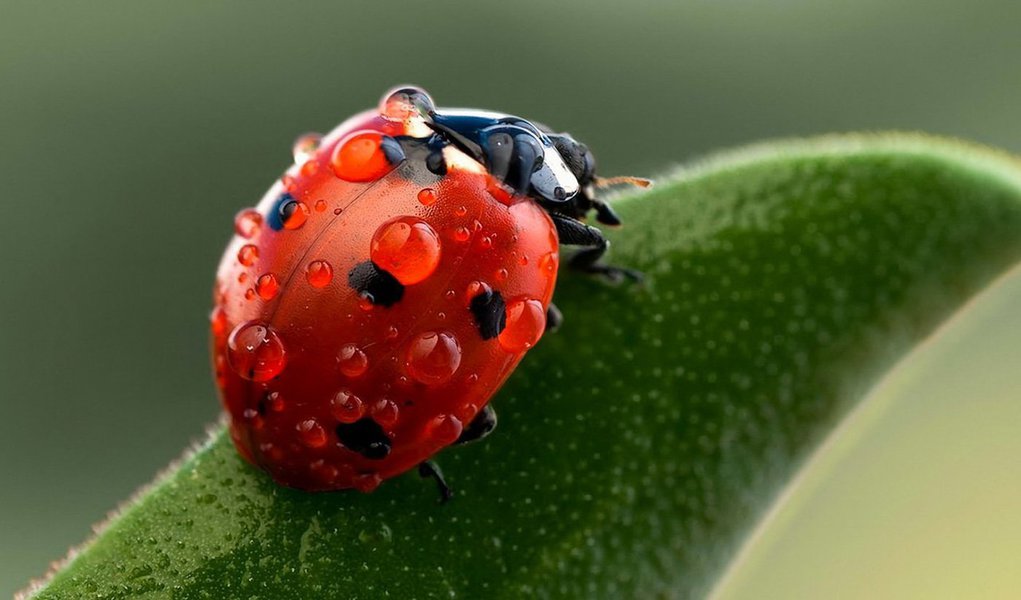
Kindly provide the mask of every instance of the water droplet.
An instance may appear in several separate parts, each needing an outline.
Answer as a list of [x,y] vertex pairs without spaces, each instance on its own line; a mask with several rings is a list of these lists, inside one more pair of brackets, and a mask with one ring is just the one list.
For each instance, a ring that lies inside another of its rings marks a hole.
[[256,261],[258,259],[259,253],[258,247],[252,244],[246,244],[240,248],[237,254],[237,259],[240,264],[246,266],[252,266]]
[[456,292],[452,289],[450,289],[446,291],[444,296],[446,300],[453,300],[456,296]]
[[248,288],[245,292],[245,299],[250,301],[255,299],[256,297],[256,293],[254,289],[250,288]]
[[322,199],[318,199],[314,204],[314,208],[316,212],[324,212],[329,207],[326,201]]
[[246,282],[248,278],[248,273],[246,272],[242,272],[237,276],[237,281],[242,284]]
[[263,221],[262,216],[255,210],[251,208],[247,208],[240,211],[236,214],[234,224],[236,233],[243,238],[248,239],[252,238],[260,229]]
[[298,229],[303,226],[309,217],[310,211],[308,207],[305,203],[291,199],[280,204],[278,211],[281,223],[285,229],[292,230]]
[[399,409],[396,403],[389,399],[383,398],[374,403],[371,409],[371,414],[374,420],[382,427],[387,428],[394,426],[397,422],[399,417]]
[[492,292],[492,288],[484,282],[476,280],[469,283],[466,289],[464,300],[465,307],[470,307],[472,301],[476,296],[483,295],[490,295]]
[[417,198],[420,203],[425,206],[430,206],[436,203],[438,197],[435,191],[431,188],[424,188],[417,193]]
[[526,266],[529,264],[529,260],[527,256],[526,255],[522,255],[521,257],[520,255],[519,261],[518,261],[521,266]]
[[406,216],[393,219],[380,226],[375,233],[371,242],[370,253],[373,262],[396,278],[402,285],[410,285],[421,282],[435,271],[440,261],[441,247],[438,234],[423,220],[413,217]]
[[324,459],[319,459],[309,463],[309,471],[316,479],[326,485],[334,485],[339,474],[338,469],[333,465],[326,463]]
[[314,159],[310,159],[303,164],[300,169],[300,174],[304,177],[308,178],[314,176],[318,171],[319,167],[319,163]]
[[321,140],[321,135],[317,133],[305,133],[297,138],[292,147],[292,151],[295,164],[302,164],[311,159],[319,147]]
[[479,241],[479,246],[484,250],[490,250],[493,246],[493,242],[491,237],[487,236],[483,236]]
[[248,421],[251,428],[255,430],[259,430],[263,428],[264,424],[264,420],[255,409],[245,409],[242,414],[243,418]]
[[508,276],[508,270],[504,268],[500,268],[495,272],[494,277],[498,282],[502,282],[506,280]]
[[273,273],[267,273],[259,277],[256,283],[255,290],[261,298],[268,301],[273,299],[279,291],[280,287],[279,282]]
[[281,182],[286,190],[290,193],[294,194],[297,190],[298,184],[294,177],[289,174],[286,174],[281,177]]
[[284,367],[286,354],[283,343],[275,331],[267,325],[257,322],[249,321],[238,325],[231,333],[227,342],[228,361],[237,374],[245,379],[259,382],[268,381],[280,374]]
[[266,397],[266,405],[269,410],[276,413],[282,412],[286,408],[286,404],[279,392],[271,392]]
[[398,337],[399,331],[397,327],[390,325],[385,334],[387,339],[394,339]]
[[211,332],[215,337],[219,338],[227,333],[228,322],[225,310],[222,307],[218,306],[213,308],[210,314],[210,326]]
[[453,236],[456,242],[466,242],[470,237],[470,231],[466,227],[462,226],[455,229]]
[[337,207],[339,208],[335,208],[333,212],[335,215],[339,215],[342,214],[343,210],[343,208]]
[[336,419],[342,423],[353,423],[364,417],[364,405],[361,399],[346,389],[342,389],[331,399],[330,404],[331,412]]
[[506,308],[506,326],[498,337],[500,345],[509,352],[521,352],[530,348],[538,341],[545,329],[545,310],[538,300],[518,298],[509,302]]
[[375,490],[381,484],[382,480],[378,474],[374,473],[362,473],[352,478],[352,484],[355,489],[363,493],[369,493]]
[[436,316],[438,320],[445,320],[446,318],[446,313],[441,311],[442,312],[438,312]]
[[557,252],[551,252],[542,256],[539,261],[538,265],[541,271],[545,273],[549,276],[554,276],[557,271],[559,256]]
[[327,434],[324,428],[314,419],[307,419],[297,423],[296,428],[299,438],[303,444],[311,448],[320,448],[326,445],[327,441]]
[[457,207],[455,210],[455,215],[459,217],[463,217],[463,216],[467,215],[468,210],[467,207],[462,205],[462,206]]
[[368,368],[368,360],[366,354],[354,344],[348,344],[342,347],[338,355],[338,365],[341,372],[348,377],[358,377],[365,373]]
[[421,111],[433,110],[433,102],[429,94],[420,88],[413,86],[404,86],[389,91],[382,98],[379,105],[379,112],[382,117],[390,121],[404,122],[421,117]]
[[393,169],[382,148],[383,136],[379,132],[371,131],[359,131],[349,135],[336,146],[331,157],[331,165],[336,176],[346,181],[353,182],[367,182],[377,180]]
[[467,377],[467,383],[470,384],[476,384],[479,379],[478,373],[477,375],[473,373]]
[[455,410],[456,416],[462,423],[470,423],[474,417],[478,414],[479,409],[478,406],[472,403],[467,403]]
[[436,443],[440,445],[449,445],[456,441],[460,436],[463,429],[462,422],[456,417],[452,415],[442,415],[435,418],[429,423],[428,430],[428,436]]
[[446,332],[427,332],[418,335],[411,340],[407,348],[405,357],[408,374],[417,381],[431,385],[440,384],[450,379],[459,367],[461,359],[461,349],[457,339],[453,334]]
[[331,265],[327,262],[323,260],[315,260],[310,262],[307,266],[305,275],[309,284],[316,288],[322,288],[327,286],[332,281],[333,275],[333,271]]

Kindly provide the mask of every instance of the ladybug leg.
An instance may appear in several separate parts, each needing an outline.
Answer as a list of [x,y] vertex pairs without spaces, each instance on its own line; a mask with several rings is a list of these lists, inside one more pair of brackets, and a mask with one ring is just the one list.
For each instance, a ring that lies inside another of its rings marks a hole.
[[493,408],[487,404],[472,420],[467,427],[463,429],[461,436],[453,444],[460,445],[480,440],[489,435],[495,428],[497,424],[497,416]]
[[600,223],[611,226],[617,226],[621,225],[621,220],[614,210],[606,203],[600,200],[592,200],[592,205],[596,212],[596,220]]
[[588,273],[601,275],[614,282],[619,282],[627,278],[639,283],[642,279],[642,274],[638,271],[631,269],[602,264],[598,262],[609,248],[609,242],[600,230],[565,215],[554,213],[550,214],[554,224],[561,244],[580,246],[584,247],[569,260],[569,267]]
[[556,305],[550,303],[547,309],[546,316],[546,323],[545,332],[555,332],[563,324],[563,314]]
[[437,485],[439,493],[439,503],[443,504],[449,501],[453,496],[453,490],[449,487],[444,478],[441,470],[437,464],[429,459],[419,464],[418,470],[421,478],[430,478],[434,479]]

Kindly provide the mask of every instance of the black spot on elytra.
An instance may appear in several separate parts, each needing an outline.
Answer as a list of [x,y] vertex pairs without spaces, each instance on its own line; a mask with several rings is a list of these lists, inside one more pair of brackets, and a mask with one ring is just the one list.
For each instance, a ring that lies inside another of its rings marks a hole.
[[391,452],[391,441],[386,435],[381,426],[370,418],[363,418],[353,423],[337,425],[336,434],[343,446],[359,454],[368,459],[376,460],[385,458]]
[[483,339],[487,340],[497,337],[504,329],[506,325],[506,306],[503,298],[499,291],[485,289],[471,299],[469,307],[474,317],[475,322]]
[[348,274],[348,282],[351,288],[355,290],[374,304],[389,307],[402,299],[404,292],[404,286],[388,272],[382,269],[372,261],[365,261],[356,265]]

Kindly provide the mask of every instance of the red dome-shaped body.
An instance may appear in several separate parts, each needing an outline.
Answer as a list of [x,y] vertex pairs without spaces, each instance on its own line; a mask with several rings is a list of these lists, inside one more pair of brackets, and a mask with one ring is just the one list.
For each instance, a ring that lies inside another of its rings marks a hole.
[[393,139],[428,135],[414,119],[400,121],[365,112],[344,123],[320,142],[306,135],[295,146],[296,163],[267,193],[256,209],[239,212],[233,239],[218,269],[211,326],[214,368],[233,439],[242,455],[284,484],[306,490],[373,489],[380,481],[408,470],[455,441],[541,335],[557,272],[557,235],[548,214],[531,199],[505,194],[479,164],[451,146],[441,149],[446,169],[427,168],[425,154],[404,153]]

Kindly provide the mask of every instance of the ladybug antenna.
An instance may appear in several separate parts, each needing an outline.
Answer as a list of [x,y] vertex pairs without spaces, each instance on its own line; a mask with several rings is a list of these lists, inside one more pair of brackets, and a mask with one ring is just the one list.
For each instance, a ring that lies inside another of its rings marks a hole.
[[623,184],[627,184],[642,188],[648,188],[653,185],[653,181],[649,179],[645,178],[630,176],[600,177],[596,176],[593,180],[595,187],[600,188]]

